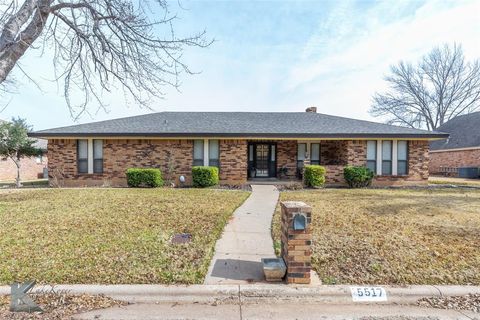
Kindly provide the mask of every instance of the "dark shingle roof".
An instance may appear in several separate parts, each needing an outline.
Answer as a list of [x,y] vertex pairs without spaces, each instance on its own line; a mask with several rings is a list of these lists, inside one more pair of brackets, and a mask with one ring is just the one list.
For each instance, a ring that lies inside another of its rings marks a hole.
[[430,146],[432,151],[433,150],[454,149],[461,148],[480,147],[480,112],[476,112],[470,114],[458,116],[440,126],[439,130],[451,134],[448,139],[436,141],[432,142]]
[[144,115],[44,130],[32,133],[32,136],[41,137],[124,136],[181,137],[276,137],[280,138],[291,137],[326,137],[365,137],[434,138],[447,137],[444,133],[426,131],[395,126],[316,113],[304,112],[291,113],[284,112],[272,113],[250,112],[161,112]]

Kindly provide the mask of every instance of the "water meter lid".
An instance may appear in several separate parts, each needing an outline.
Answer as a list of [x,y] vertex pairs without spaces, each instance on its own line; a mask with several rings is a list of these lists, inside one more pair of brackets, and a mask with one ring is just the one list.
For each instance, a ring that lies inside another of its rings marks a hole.
[[294,215],[293,222],[293,229],[296,230],[305,230],[307,225],[307,219],[304,213],[298,213]]

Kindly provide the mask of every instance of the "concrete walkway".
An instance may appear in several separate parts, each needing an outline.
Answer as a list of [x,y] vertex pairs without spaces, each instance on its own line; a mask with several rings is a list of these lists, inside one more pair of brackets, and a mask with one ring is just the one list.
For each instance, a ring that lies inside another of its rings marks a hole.
[[279,195],[278,190],[272,185],[252,185],[252,193],[245,203],[234,212],[232,220],[228,223],[221,238],[217,241],[215,249],[215,254],[211,262],[208,273],[205,280],[204,284],[241,284],[262,281],[264,280],[261,258],[268,257],[275,257],[271,235],[271,223],[273,214],[275,210]]

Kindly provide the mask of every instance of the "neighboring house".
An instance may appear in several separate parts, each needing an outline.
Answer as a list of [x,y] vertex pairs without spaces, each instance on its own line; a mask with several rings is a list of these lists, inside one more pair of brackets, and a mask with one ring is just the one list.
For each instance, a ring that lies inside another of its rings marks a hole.
[[470,114],[458,116],[442,125],[438,131],[449,133],[449,138],[437,141],[432,141],[430,145],[431,149],[430,159],[431,157],[430,173],[434,174],[457,173],[458,168],[465,167],[480,167],[480,112],[476,112]]
[[164,112],[39,131],[32,133],[35,137],[48,139],[49,171],[51,183],[65,186],[126,185],[125,171],[132,167],[149,167],[160,168],[167,180],[177,181],[183,174],[187,185],[191,183],[191,166],[202,165],[218,166],[221,184],[244,184],[249,179],[264,179],[268,178],[297,179],[305,163],[318,164],[326,167],[326,183],[333,185],[344,185],[343,170],[346,165],[367,166],[376,172],[375,184],[413,184],[426,183],[428,176],[429,140],[447,138],[447,134],[400,127],[315,113],[317,108],[308,108],[307,112],[287,113],[233,112]]
[[[26,157],[21,159],[20,162],[21,166],[20,170],[20,174],[21,180],[33,180],[41,178],[44,178],[44,168],[47,168],[47,140],[38,139],[35,145],[39,149],[43,150],[43,154],[39,156],[35,157]],[[0,181],[14,181],[17,175],[17,167],[13,161],[8,158],[6,159],[0,158]]]

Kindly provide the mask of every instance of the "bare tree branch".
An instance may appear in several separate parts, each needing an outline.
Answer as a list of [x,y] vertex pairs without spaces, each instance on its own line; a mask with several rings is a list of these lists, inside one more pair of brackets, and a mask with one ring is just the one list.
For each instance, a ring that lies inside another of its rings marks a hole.
[[[43,37],[38,47],[44,53],[46,48],[51,48],[53,64],[56,76],[55,80],[62,84],[65,99],[72,115],[75,119],[87,111],[87,107],[92,100],[101,108],[105,108],[103,93],[110,92],[120,87],[124,90],[125,95],[141,106],[148,108],[152,98],[165,95],[165,86],[177,88],[180,84],[179,78],[182,73],[194,74],[182,60],[182,54],[186,47],[206,47],[212,43],[205,39],[205,31],[186,37],[178,37],[174,31],[174,23],[177,18],[169,12],[166,0],[23,0],[21,5],[15,0],[11,3],[0,4],[0,84],[7,80],[11,72],[28,49],[34,49],[33,44],[39,37]],[[27,75],[33,81],[34,75]]]
[[373,104],[369,112],[374,116],[387,117],[387,123],[416,128],[426,128],[430,130],[435,130],[445,122],[459,115],[472,112],[480,108],[480,63],[478,59],[472,62],[465,62],[462,47],[455,44],[451,46],[446,45],[432,49],[430,53],[423,57],[418,65],[414,66],[410,63],[401,62],[396,66],[391,66],[390,75],[384,77],[391,89],[384,93],[376,93],[373,97]]

